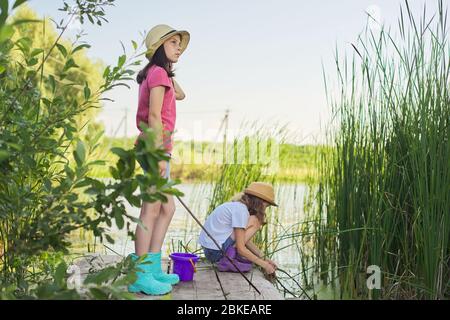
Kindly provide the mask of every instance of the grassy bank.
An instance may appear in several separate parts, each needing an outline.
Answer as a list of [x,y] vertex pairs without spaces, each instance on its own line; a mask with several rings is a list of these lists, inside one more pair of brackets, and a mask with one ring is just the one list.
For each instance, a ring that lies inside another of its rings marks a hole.
[[[191,183],[211,181],[215,177],[220,176],[221,164],[212,162],[210,158],[212,149],[222,153],[223,148],[223,144],[209,142],[197,143],[180,141],[174,143],[173,160],[171,163],[171,178],[175,179],[178,178],[185,182]],[[306,182],[315,173],[314,158],[321,146],[302,146],[287,144],[282,144],[279,148],[279,164],[276,169],[277,179],[281,182],[291,183],[298,182]],[[104,166],[96,168],[91,172],[94,177],[99,178],[110,178],[109,166],[113,165],[117,161],[118,156],[108,151],[112,147],[120,147],[126,149],[132,148],[136,138],[118,138],[104,137],[95,157],[107,161]]]

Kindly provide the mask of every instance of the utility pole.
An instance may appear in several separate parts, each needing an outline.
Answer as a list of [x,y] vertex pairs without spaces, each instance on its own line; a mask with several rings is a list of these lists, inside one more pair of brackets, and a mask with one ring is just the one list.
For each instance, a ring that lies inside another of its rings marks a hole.
[[[226,108],[224,117],[222,120],[216,136],[214,140],[213,141],[215,145],[216,142],[219,143],[219,139],[222,129],[223,128],[224,128],[223,141],[223,156],[222,163],[225,163],[226,159],[226,153],[227,145],[226,147],[227,133],[229,120],[229,116],[230,110]],[[215,146],[212,152],[213,152],[214,155],[216,151]]]
[[127,136],[127,120],[128,108],[125,108],[124,111],[125,112],[124,119],[124,138],[128,137]]
[[226,162],[227,156],[227,135],[229,120],[229,115],[230,111],[231,110],[227,109],[225,110],[225,114],[223,122],[225,126],[224,134],[223,151],[223,164],[227,163]]

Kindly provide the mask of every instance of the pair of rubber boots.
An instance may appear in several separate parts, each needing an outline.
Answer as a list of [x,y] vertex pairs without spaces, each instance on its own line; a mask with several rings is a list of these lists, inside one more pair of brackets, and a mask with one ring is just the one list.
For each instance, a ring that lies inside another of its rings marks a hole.
[[[231,246],[225,251],[225,255],[217,262],[217,267],[219,271],[224,272],[249,272],[253,266],[252,262],[245,258],[241,256],[237,253],[237,249],[233,246]],[[234,265],[229,261],[231,260],[233,261]],[[238,267],[239,271],[235,268]]]
[[[140,263],[136,267],[141,270],[137,272],[137,280],[132,284],[128,286],[128,291],[134,293],[142,292],[148,295],[163,295],[172,291],[172,285],[177,284],[180,280],[178,274],[168,274],[163,272],[161,266],[161,252],[157,253],[148,253],[147,257]],[[137,261],[140,257],[135,254],[130,254],[132,261]]]

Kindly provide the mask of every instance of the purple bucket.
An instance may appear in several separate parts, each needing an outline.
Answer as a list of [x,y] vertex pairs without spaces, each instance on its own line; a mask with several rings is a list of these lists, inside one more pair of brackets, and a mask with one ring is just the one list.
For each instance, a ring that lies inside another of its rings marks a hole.
[[173,273],[177,274],[181,281],[192,281],[195,271],[196,273],[195,266],[196,262],[200,259],[198,255],[187,253],[171,253],[170,256],[174,263],[173,266]]

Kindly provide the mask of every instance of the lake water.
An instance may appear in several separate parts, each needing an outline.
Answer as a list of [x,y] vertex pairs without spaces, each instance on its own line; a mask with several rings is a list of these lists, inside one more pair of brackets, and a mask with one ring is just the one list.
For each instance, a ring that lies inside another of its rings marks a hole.
[[[293,185],[280,185],[276,198],[279,208],[272,207],[268,210],[271,217],[269,223],[272,221],[279,227],[270,226],[269,229],[275,231],[291,225],[300,221],[304,218],[303,205],[304,197],[306,190],[306,186],[301,184]],[[176,209],[174,216],[168,230],[162,251],[168,253],[172,248],[172,243],[177,243],[180,241],[184,244],[189,243],[189,249],[193,251],[200,248],[197,241],[201,228],[177,199],[175,199]],[[186,195],[182,199],[200,221],[204,222],[206,218],[212,192],[212,185],[204,184],[181,184],[176,187]],[[115,244],[108,244],[109,248],[124,256],[134,252],[134,244],[128,236],[125,230],[119,230],[114,224],[110,231],[109,235],[115,240]],[[277,255],[281,258],[280,263],[289,264],[297,262],[294,256],[287,250],[284,250]],[[140,213],[140,208],[133,207],[124,201],[128,215],[138,218]],[[78,240],[75,246],[78,247],[82,246],[93,239]],[[136,228],[136,223],[130,222],[132,226],[132,231]]]

